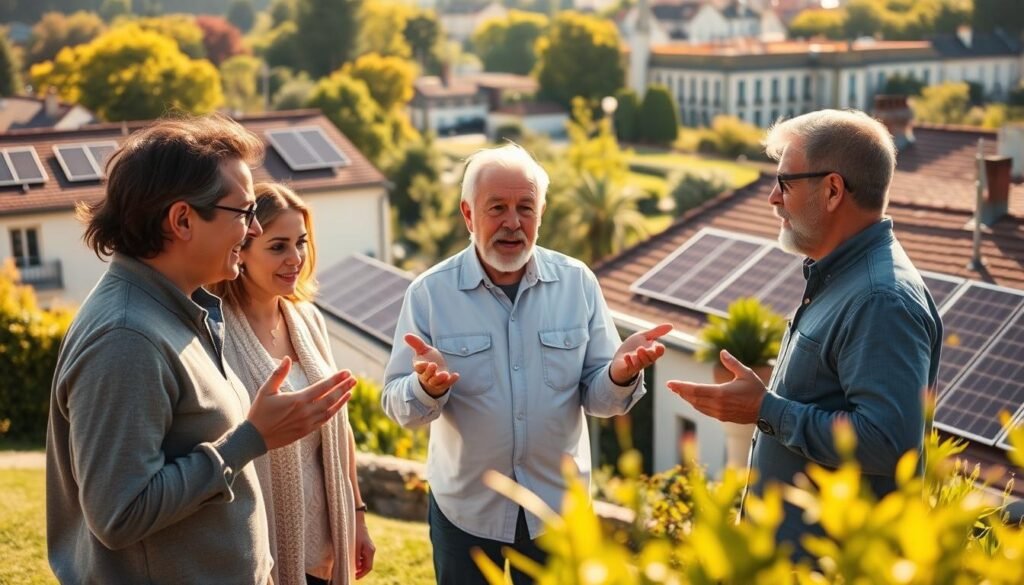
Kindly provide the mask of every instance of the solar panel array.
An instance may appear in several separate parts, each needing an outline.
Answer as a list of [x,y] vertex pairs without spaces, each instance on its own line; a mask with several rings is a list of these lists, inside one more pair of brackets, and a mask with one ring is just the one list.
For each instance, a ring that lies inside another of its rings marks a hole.
[[[936,383],[938,396],[934,423],[940,428],[985,444],[1009,448],[1006,439],[1007,427],[1000,422],[999,412],[1010,412],[1012,424],[1024,424],[1024,292],[946,275],[921,271],[922,276],[943,319],[944,335],[941,361]],[[631,286],[634,293],[702,312],[723,315],[731,302],[743,297],[755,297],[781,314],[792,315],[804,291],[801,259],[785,252],[772,241],[705,227]]]
[[36,151],[33,146],[0,149],[0,186],[38,184],[45,183],[47,176]]
[[278,153],[293,171],[301,171],[340,168],[350,164],[350,160],[341,151],[327,136],[320,127],[313,126],[270,130],[266,132],[267,139]]
[[54,153],[69,182],[78,182],[96,180],[103,178],[107,161],[117,148],[117,143],[112,141],[105,141],[101,142],[67,144],[54,146]]
[[357,253],[321,271],[318,276],[320,292],[316,302],[323,310],[346,321],[389,346],[393,340],[405,292],[412,280],[410,275],[382,262]]

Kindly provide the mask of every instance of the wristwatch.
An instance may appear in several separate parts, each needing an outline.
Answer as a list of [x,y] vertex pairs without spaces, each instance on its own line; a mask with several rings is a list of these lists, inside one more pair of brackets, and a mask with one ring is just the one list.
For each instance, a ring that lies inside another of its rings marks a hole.
[[367,506],[365,503],[358,505],[355,507],[355,511],[358,512],[366,512],[367,510]]

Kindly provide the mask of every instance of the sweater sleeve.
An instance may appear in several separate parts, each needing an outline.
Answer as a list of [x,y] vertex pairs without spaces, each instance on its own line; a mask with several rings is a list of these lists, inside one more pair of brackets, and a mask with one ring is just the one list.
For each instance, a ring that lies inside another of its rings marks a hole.
[[173,422],[181,384],[164,355],[145,336],[126,328],[104,333],[85,350],[59,382],[63,387],[69,420],[73,470],[80,489],[81,504],[90,530],[108,549],[125,548],[166,527],[175,524],[207,504],[222,504],[233,501],[232,484],[236,473],[267,449],[261,435],[247,420],[218,436],[197,444],[191,452],[174,458],[163,451],[163,444]]

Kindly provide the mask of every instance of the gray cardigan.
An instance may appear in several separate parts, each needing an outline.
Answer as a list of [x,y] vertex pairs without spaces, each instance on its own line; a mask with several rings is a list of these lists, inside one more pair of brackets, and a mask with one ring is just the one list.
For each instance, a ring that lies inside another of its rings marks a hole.
[[206,319],[211,310],[219,314],[219,299],[201,289],[190,299],[159,273],[138,260],[117,256],[79,311],[62,345],[53,384],[47,442],[47,524],[49,563],[61,583],[209,583],[266,584],[271,570],[266,517],[258,481],[251,460],[267,451],[261,436],[245,418],[250,405],[249,394],[221,358],[222,327],[212,333]]

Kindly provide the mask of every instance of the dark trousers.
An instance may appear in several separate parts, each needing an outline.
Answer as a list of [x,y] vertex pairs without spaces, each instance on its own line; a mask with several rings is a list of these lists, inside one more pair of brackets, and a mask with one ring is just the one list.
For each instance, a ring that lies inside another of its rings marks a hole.
[[[470,555],[470,550],[475,547],[481,548],[499,567],[504,567],[505,558],[501,553],[502,546],[512,548],[542,565],[546,563],[547,554],[538,547],[534,541],[530,540],[524,512],[520,507],[516,529],[515,542],[511,544],[479,537],[466,533],[454,525],[443,515],[432,495],[429,498],[428,520],[433,551],[433,560],[437,585],[488,585]],[[531,585],[534,581],[512,567],[513,584],[518,585]]]
[[330,582],[314,576],[306,574],[306,579],[307,585],[330,585]]

